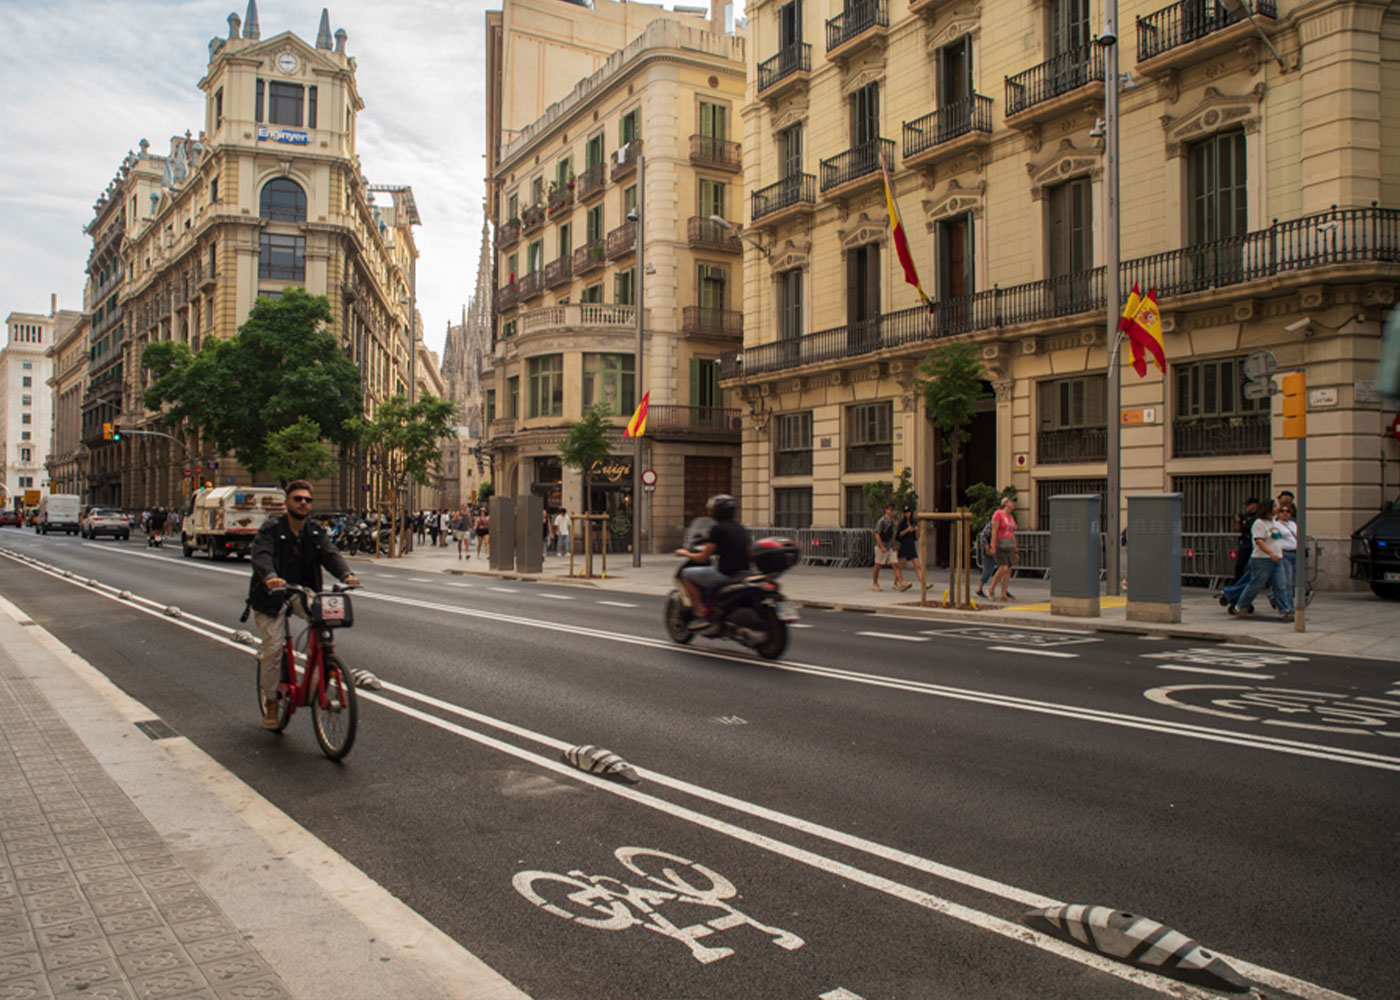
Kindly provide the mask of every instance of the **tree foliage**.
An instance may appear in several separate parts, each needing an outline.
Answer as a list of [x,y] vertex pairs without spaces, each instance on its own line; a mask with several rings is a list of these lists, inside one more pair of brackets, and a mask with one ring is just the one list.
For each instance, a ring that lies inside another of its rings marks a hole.
[[294,479],[317,479],[330,474],[335,469],[335,455],[321,440],[319,427],[306,417],[299,417],[295,423],[270,433],[265,441],[266,469],[284,485]]
[[893,503],[899,512],[906,505],[917,511],[919,507],[919,496],[912,483],[912,470],[908,467],[903,467],[897,482],[892,483],[881,480],[865,483],[862,487],[872,522],[877,521],[882,516],[886,505]]
[[982,383],[984,368],[976,346],[965,342],[956,342],[945,346],[930,354],[918,367],[921,376],[914,384],[922,392],[927,416],[943,434],[943,443],[951,469],[952,503],[957,507],[959,497],[957,473],[961,447],[972,437],[967,427],[972,421],[976,402],[987,395]]
[[[326,327],[333,317],[325,296],[310,296],[301,288],[288,288],[279,299],[259,299],[234,339],[209,339],[197,354],[181,343],[167,341],[150,344],[142,354],[142,363],[154,380],[143,401],[150,409],[164,409],[164,423],[195,431],[222,453],[231,453],[248,471],[272,470],[273,452],[269,450],[269,437],[305,421],[316,429],[316,439],[346,446],[356,440],[346,424],[361,414],[361,382],[359,369],[342,353],[336,338]],[[286,458],[286,436],[274,442],[279,461]]]
[[598,404],[586,412],[582,419],[572,425],[566,437],[557,446],[564,465],[579,470],[584,480],[584,514],[591,513],[591,469],[611,457],[612,445],[609,435],[610,427],[604,419],[608,414],[605,404]]
[[1008,485],[999,491],[993,486],[980,482],[968,486],[966,493],[969,508],[973,516],[973,531],[980,531],[996,510],[1006,498],[1017,498],[1019,490],[1013,485]]

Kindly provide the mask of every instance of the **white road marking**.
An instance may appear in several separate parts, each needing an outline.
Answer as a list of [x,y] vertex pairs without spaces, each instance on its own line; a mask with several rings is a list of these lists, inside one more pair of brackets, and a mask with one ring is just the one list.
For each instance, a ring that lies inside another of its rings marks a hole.
[[406,579],[410,582],[431,583],[438,582],[430,578],[411,577]]
[[904,634],[880,632],[876,631],[857,631],[856,635],[905,641],[912,642],[929,642],[928,638],[921,636],[913,636]]
[[444,585],[451,587],[462,589],[471,589],[474,585],[472,584],[456,582],[448,582]]
[[1264,680],[1273,680],[1277,678],[1273,675],[1265,675],[1254,673],[1176,664],[1158,664],[1156,669],[1187,672],[1213,675]]
[[839,987],[819,995],[818,1000],[864,1000],[860,996],[844,988]]
[[1080,654],[1041,649],[998,645],[986,647],[990,650],[1000,651],[1055,658],[1077,658]]
[[567,601],[576,599],[575,597],[570,595],[563,595],[546,593],[542,593],[536,596],[548,599],[563,600]]
[[788,629],[808,629],[813,627],[812,624],[797,622],[788,623]]
[[510,594],[514,594],[519,592],[517,589],[500,587],[490,587],[489,589],[495,592]]
[[634,603],[606,600],[600,600],[595,602],[600,605],[613,606],[627,608],[635,608],[639,606]]

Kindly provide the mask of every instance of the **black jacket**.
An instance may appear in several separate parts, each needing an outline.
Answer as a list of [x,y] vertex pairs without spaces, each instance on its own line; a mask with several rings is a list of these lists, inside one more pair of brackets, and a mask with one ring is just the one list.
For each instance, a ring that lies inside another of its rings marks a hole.
[[302,528],[301,573],[292,573],[292,561],[294,557],[293,539],[286,517],[282,515],[265,522],[256,535],[251,550],[252,574],[247,601],[255,611],[273,615],[281,609],[281,599],[270,592],[263,582],[270,576],[295,579],[298,575],[305,585],[317,591],[322,589],[322,566],[327,567],[338,580],[352,574],[349,566],[331,541],[329,535],[319,522],[308,519]]

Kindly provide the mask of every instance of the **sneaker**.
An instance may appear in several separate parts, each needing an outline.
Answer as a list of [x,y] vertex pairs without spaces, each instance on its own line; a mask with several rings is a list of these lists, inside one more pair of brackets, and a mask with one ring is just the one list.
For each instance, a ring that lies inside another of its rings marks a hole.
[[1291,611],[1283,612],[1279,617],[1283,621],[1295,621],[1295,613]]
[[901,592],[906,591],[912,587],[912,583],[908,582],[905,582],[896,588]]
[[871,591],[882,591],[883,588],[877,583],[871,585]]
[[709,618],[696,615],[688,623],[688,629],[692,631],[703,631],[711,626],[711,622]]
[[264,699],[264,706],[263,727],[267,729],[277,729],[279,718],[279,704],[277,699]]
[[979,587],[975,593],[977,597],[987,599],[987,596],[983,589]]
[[1243,617],[1252,617],[1254,613],[1252,609],[1243,609],[1236,606],[1231,609],[1231,613],[1236,616]]

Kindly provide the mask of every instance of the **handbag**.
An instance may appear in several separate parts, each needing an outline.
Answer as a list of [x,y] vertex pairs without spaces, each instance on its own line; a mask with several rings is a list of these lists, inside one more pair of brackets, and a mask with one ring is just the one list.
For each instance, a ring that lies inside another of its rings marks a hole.
[[1015,551],[1016,546],[1014,537],[1004,537],[998,539],[996,547],[998,552],[1010,552]]

